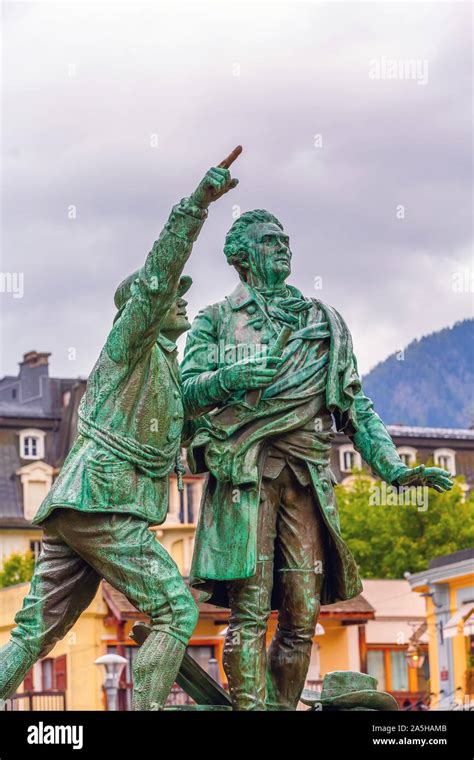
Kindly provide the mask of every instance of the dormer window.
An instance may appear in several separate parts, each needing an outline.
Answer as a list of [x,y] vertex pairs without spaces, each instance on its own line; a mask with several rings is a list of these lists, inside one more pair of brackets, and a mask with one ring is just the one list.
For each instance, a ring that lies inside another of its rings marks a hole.
[[348,444],[340,447],[339,451],[340,463],[340,468],[341,472],[350,472],[354,469],[361,469],[362,465],[361,457],[354,449],[352,445]]
[[398,447],[397,451],[400,458],[406,466],[411,467],[415,465],[417,457],[417,453],[416,449],[408,446]]
[[20,432],[20,458],[28,460],[38,460],[44,458],[44,441],[45,435],[44,431],[29,429]]
[[448,471],[452,475],[456,475],[455,453],[453,450],[444,448],[442,449],[438,449],[434,451],[434,461],[435,465],[444,469]]

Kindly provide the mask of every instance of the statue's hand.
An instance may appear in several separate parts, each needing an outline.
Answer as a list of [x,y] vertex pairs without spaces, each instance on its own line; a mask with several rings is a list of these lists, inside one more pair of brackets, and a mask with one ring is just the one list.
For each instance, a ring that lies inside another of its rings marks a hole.
[[206,174],[198,186],[192,197],[193,201],[201,208],[207,208],[208,205],[219,198],[231,189],[235,188],[238,183],[238,179],[231,177],[229,169],[231,165],[242,152],[242,146],[237,146],[218,166],[210,169]]
[[407,467],[397,479],[398,486],[428,486],[441,493],[450,490],[454,484],[451,478],[450,473],[443,469],[438,467],[425,467],[425,465],[420,465],[416,467]]
[[230,177],[230,171],[224,168],[214,167],[207,172],[195,191],[192,196],[194,203],[201,208],[207,208],[211,202],[214,202],[238,184],[238,180]]
[[270,384],[274,378],[277,372],[277,366],[280,361],[280,357],[274,357],[263,355],[257,355],[257,356],[239,361],[222,369],[222,378],[224,386],[230,391],[243,390],[248,390],[262,388]]

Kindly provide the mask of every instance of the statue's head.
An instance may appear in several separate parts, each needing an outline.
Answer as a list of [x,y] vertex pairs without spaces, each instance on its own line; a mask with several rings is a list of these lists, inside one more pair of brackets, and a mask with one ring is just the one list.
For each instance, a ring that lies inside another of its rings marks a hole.
[[[190,289],[192,282],[192,278],[185,275],[180,278],[177,290],[176,296],[161,324],[160,332],[172,341],[176,341],[181,334],[190,329],[190,324],[187,317],[186,308],[188,302],[183,298],[184,294]],[[118,287],[115,293],[114,300],[116,306],[118,310],[114,322],[118,319],[135,289],[139,287],[138,283],[139,269],[126,278]]]
[[282,224],[275,216],[264,210],[256,210],[243,213],[234,223],[227,234],[224,249],[228,262],[236,268],[242,280],[258,287],[267,288],[275,288],[282,285],[291,272],[291,254],[288,237],[284,232]]
[[[176,298],[175,298],[161,324],[160,331],[166,337],[174,342],[178,339],[180,335],[189,330],[191,326],[188,320],[187,312],[186,308],[188,304],[179,290]],[[191,279],[187,277],[183,279]],[[182,277],[179,284],[181,284]]]

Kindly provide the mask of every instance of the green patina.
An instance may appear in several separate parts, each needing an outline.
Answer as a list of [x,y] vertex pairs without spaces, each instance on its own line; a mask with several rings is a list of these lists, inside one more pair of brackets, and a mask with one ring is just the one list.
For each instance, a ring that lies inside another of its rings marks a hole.
[[151,619],[151,631],[134,661],[134,710],[161,709],[176,678],[189,639],[197,621],[197,607],[173,560],[148,529],[150,525],[163,523],[167,515],[169,475],[174,468],[181,474],[180,451],[184,414],[175,340],[189,327],[183,296],[192,280],[180,276],[207,215],[207,206],[237,184],[230,176],[231,155],[225,164],[209,170],[194,193],[174,207],[164,228],[141,269],[126,279],[115,292],[115,303],[118,310],[110,334],[91,375],[79,411],[78,435],[57,479],[33,521],[44,528],[43,544],[29,591],[16,618],[11,640],[0,652],[0,700],[11,696],[37,658],[46,656],[57,641],[63,637],[92,600],[102,577],[106,579]]
[[[191,420],[188,430],[189,461],[192,471],[209,473],[202,501],[191,574],[191,584],[214,604],[230,606],[231,614],[224,652],[224,663],[235,709],[295,709],[306,678],[319,605],[350,599],[363,590],[354,559],[341,534],[329,458],[334,425],[346,434],[377,476],[394,485],[427,484],[441,491],[452,486],[447,473],[439,468],[408,468],[401,460],[384,425],[361,387],[349,329],[336,310],[320,301],[306,297],[285,282],[291,271],[291,254],[288,237],[276,217],[261,209],[241,215],[228,233],[223,251],[240,276],[240,283],[226,299],[202,310],[192,324],[181,369],[186,413]],[[270,609],[279,609],[279,624],[268,653],[264,642]]]
[[[189,336],[180,376],[175,341],[188,327],[183,296],[191,280],[180,276],[207,215],[208,205],[237,185],[228,168],[242,150],[238,148],[216,168],[208,171],[194,193],[176,205],[141,269],[128,277],[115,292],[117,313],[107,341],[92,372],[79,411],[78,435],[59,475],[33,522],[44,528],[43,549],[10,642],[0,650],[0,700],[12,694],[36,659],[44,657],[72,626],[94,596],[101,578],[105,578],[151,619],[134,664],[134,710],[161,709],[177,676],[203,704],[227,707],[227,696],[186,659],[178,676],[187,642],[197,621],[197,607],[176,566],[147,528],[165,521],[168,505],[168,478],[173,469],[182,474],[179,455],[185,418],[191,468],[209,473],[196,538],[192,583],[216,604],[230,604],[231,615],[224,655],[234,709],[295,709],[303,687],[320,604],[350,598],[362,591],[357,567],[341,535],[329,465],[333,421],[352,438],[355,447],[380,478],[397,485],[427,484],[441,491],[452,486],[447,473],[437,468],[408,468],[402,463],[384,426],[361,387],[349,332],[341,316],[332,308],[286,285],[291,259],[289,241],[277,219],[263,211],[243,215],[228,232],[224,252],[242,280],[232,295],[198,314]],[[266,624],[272,607],[279,609],[279,627],[267,655],[265,645]]]

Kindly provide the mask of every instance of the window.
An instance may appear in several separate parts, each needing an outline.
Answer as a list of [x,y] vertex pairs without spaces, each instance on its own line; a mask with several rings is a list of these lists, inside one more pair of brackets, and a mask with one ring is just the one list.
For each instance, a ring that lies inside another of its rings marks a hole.
[[39,540],[32,540],[34,541],[30,541],[30,550],[34,556],[36,562],[36,560],[37,560],[41,550],[41,541]]
[[18,470],[16,474],[20,476],[22,487],[23,485],[23,510],[25,519],[29,520],[33,520],[40,505],[46,496],[52,484],[53,478],[53,467],[42,461],[36,461],[25,465]]
[[391,691],[408,691],[408,665],[406,659],[404,650],[391,650],[390,655],[391,681]]
[[37,458],[38,454],[38,438],[32,436],[28,436],[23,439],[23,456],[29,458]]
[[379,691],[385,691],[385,657],[383,649],[370,649],[367,653],[367,673],[377,679],[377,687]]
[[184,485],[184,491],[179,492],[180,505],[179,516],[179,520],[181,524],[194,523],[195,505],[195,484],[192,482],[186,482]]
[[367,655],[367,666],[368,674],[374,677],[377,681],[377,688],[381,691],[385,691],[385,667],[384,658],[385,660],[384,650],[368,650]]
[[194,646],[188,646],[187,653],[207,672],[213,669],[213,662],[209,663],[215,659],[214,646],[205,646],[198,645]]
[[417,687],[418,691],[424,692],[428,692],[429,688],[430,671],[429,668],[429,659],[428,652],[423,652],[425,655],[425,659],[423,664],[421,668],[417,669]]
[[28,692],[57,690],[66,692],[67,688],[67,656],[63,655],[55,658],[46,658],[36,663],[28,672],[24,680],[24,691]]
[[[367,649],[367,669],[369,674],[378,680],[378,690],[393,692],[410,692],[410,670],[406,657],[407,648],[397,648],[389,646],[384,646],[376,649]],[[423,649],[425,660],[422,668],[416,670],[415,674],[417,686],[412,682],[411,689],[425,690],[429,671],[427,652]]]
[[348,444],[347,445],[341,446],[339,450],[339,454],[340,468],[341,472],[350,472],[354,469],[360,469],[362,466],[361,458],[359,454],[355,451],[352,445]]
[[355,464],[355,457],[354,452],[349,451],[345,451],[343,454],[343,469],[346,471],[352,470],[354,468]]
[[436,466],[441,467],[449,471],[451,475],[456,475],[455,456],[455,452],[450,449],[438,449],[434,451],[434,462]]
[[53,677],[53,659],[46,659],[41,662],[42,668],[42,690],[44,691],[51,690],[53,687],[54,678]]
[[42,459],[44,456],[44,444],[45,432],[38,430],[25,430],[20,432],[20,457],[24,459]]
[[412,467],[415,465],[417,457],[417,450],[411,447],[405,446],[397,449],[399,455],[401,459],[406,466]]

